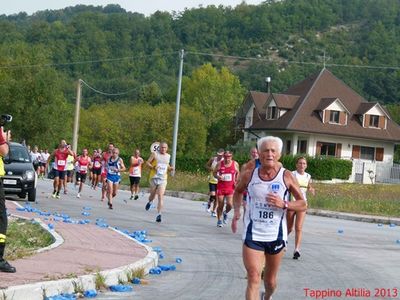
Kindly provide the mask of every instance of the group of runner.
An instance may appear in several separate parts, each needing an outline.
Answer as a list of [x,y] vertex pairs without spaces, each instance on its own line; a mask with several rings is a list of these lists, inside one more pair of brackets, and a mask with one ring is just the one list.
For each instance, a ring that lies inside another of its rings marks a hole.
[[31,157],[32,162],[34,166],[34,168],[37,173],[38,177],[44,178],[47,174],[48,164],[47,166],[47,161],[50,154],[47,149],[41,150],[39,150],[38,146],[34,146],[32,150],[29,153]]
[[[74,170],[76,175],[75,184],[78,188],[77,198],[80,198],[83,188],[89,174],[90,177],[90,187],[95,190],[101,185],[101,202],[107,198],[107,204],[109,209],[113,209],[113,201],[117,194],[121,180],[121,173],[127,170],[123,160],[119,155],[119,150],[111,142],[103,153],[101,149],[94,149],[92,156],[90,156],[86,147],[79,156],[72,151],[70,145],[64,140],[62,140],[58,146],[48,157],[46,162],[49,166],[52,161],[52,171],[54,175],[53,192],[51,197],[59,199],[62,188],[64,188],[64,193],[67,194],[67,184],[72,181]],[[158,147],[157,151],[154,151],[146,162],[141,156],[139,149],[135,149],[129,160],[129,169],[128,167],[131,195],[129,200],[138,200],[139,196],[140,182],[142,174],[142,168],[144,165],[150,168],[150,173],[149,177],[150,185],[150,193],[149,200],[145,206],[145,210],[149,210],[156,195],[158,200],[156,222],[161,222],[162,218],[163,198],[167,184],[168,172],[174,170],[170,164],[170,156],[167,152],[169,147],[166,142],[157,143]]]

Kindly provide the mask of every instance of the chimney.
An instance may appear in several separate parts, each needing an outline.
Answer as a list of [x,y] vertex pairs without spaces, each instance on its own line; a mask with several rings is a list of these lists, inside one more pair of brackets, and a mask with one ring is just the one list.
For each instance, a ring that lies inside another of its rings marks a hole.
[[265,80],[267,89],[267,93],[270,93],[270,89],[271,77],[266,77]]

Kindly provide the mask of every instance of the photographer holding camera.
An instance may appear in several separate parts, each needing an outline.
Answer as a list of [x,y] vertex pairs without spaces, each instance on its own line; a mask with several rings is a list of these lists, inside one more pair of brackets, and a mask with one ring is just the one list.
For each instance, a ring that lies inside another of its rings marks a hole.
[[[5,202],[5,197],[2,179],[0,178],[0,272],[5,272],[12,273],[16,272],[15,267],[11,266],[4,258],[7,228],[8,223]],[[6,123],[11,121],[12,117],[9,115],[2,115],[0,122],[0,177],[5,176],[5,171],[4,166],[3,157],[8,154],[9,150],[8,142],[11,136],[10,131],[4,132],[3,127]]]

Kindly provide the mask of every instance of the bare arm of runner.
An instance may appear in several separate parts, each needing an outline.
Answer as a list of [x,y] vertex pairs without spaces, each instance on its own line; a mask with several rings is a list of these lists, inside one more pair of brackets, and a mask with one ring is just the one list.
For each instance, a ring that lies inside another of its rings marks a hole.
[[289,190],[296,200],[289,202],[285,201],[276,194],[274,193],[267,193],[267,201],[269,205],[280,208],[287,208],[288,210],[299,211],[303,211],[307,209],[307,204],[305,200],[297,182],[292,173],[286,170],[285,171],[284,176],[284,180]]
[[126,169],[126,167],[125,166],[122,157],[121,159],[120,157],[119,162],[121,166],[119,169],[120,172],[124,172]]
[[213,171],[213,176],[219,180],[223,179],[221,178],[222,177],[218,175],[219,169],[220,169],[220,165],[221,165],[219,161],[218,163]]
[[149,158],[146,162],[146,165],[151,169],[156,169],[156,166],[154,166],[153,167],[152,162],[155,158],[155,157],[154,153],[152,153]]
[[233,197],[234,216],[233,217],[231,227],[233,233],[236,233],[237,229],[237,223],[241,216],[241,215],[240,211],[243,199],[243,193],[245,190],[247,185],[250,180],[252,172],[252,170],[251,170],[247,168],[247,169],[240,173],[239,180],[234,192]]

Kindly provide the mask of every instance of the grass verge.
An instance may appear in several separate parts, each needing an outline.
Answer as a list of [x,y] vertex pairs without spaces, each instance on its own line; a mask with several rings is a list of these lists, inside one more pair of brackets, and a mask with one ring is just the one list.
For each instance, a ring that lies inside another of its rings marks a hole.
[[38,224],[28,220],[26,220],[11,218],[9,220],[9,224],[7,234],[7,243],[5,255],[6,259],[10,260],[14,260],[20,258],[32,255],[34,251],[41,248],[46,247],[53,243],[53,238],[51,234],[45,230]]
[[316,196],[308,195],[309,207],[312,208],[360,214],[366,214],[393,217],[400,217],[400,185],[379,184],[371,185],[352,184],[348,183],[338,184],[326,184],[316,183],[314,186],[316,190]]

